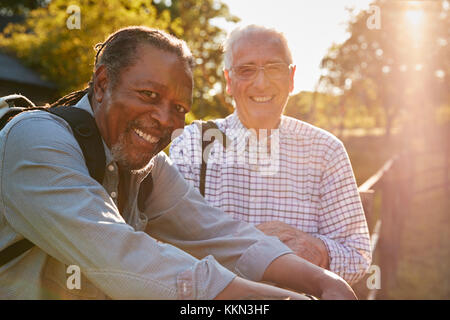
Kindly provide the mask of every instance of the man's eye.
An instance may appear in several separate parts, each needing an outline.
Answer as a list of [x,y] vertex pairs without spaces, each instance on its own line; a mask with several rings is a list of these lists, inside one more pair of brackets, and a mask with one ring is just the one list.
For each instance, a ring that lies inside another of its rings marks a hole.
[[158,93],[152,91],[146,90],[140,92],[144,95],[144,96],[152,99],[156,99],[158,97]]
[[286,69],[288,72],[289,67],[288,66],[284,64],[275,63],[273,64],[268,64],[265,66],[265,70],[269,72],[276,72],[276,73],[285,71]]
[[178,104],[174,106],[176,107],[175,108],[177,112],[182,113],[186,113],[186,109],[182,106]]
[[236,71],[238,75],[243,76],[251,76],[256,72],[257,68],[254,66],[241,66],[237,68],[236,67]]

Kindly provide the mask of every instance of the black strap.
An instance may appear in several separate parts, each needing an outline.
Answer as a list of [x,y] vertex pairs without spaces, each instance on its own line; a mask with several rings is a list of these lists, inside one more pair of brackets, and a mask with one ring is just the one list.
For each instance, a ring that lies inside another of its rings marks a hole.
[[34,245],[33,243],[26,239],[22,239],[17,242],[9,246],[0,252],[0,267],[19,256],[33,247]]
[[[6,123],[18,114],[24,111],[35,110],[41,110],[50,112],[66,120],[71,127],[75,137],[83,153],[90,175],[101,184],[103,182],[106,159],[102,140],[94,119],[87,111],[77,108],[64,106],[60,107],[46,108],[41,107],[31,108],[10,108],[0,120],[0,129],[2,129]],[[32,248],[35,245],[30,241],[26,239],[22,239],[6,248],[0,252],[0,267]]]
[[95,119],[86,111],[81,109],[68,106],[62,106],[60,107],[54,107],[47,110],[52,113],[59,116],[68,122],[81,149],[91,177],[92,177],[102,185],[105,171],[106,161],[102,139],[95,122]]
[[140,186],[138,196],[138,208],[142,213],[145,209],[145,202],[148,197],[151,193],[153,189],[153,184],[152,173],[150,172],[147,177],[143,180]]
[[[200,181],[199,190],[202,196],[205,197],[206,174],[207,166],[207,162],[209,158],[209,153],[205,154],[205,151],[208,146],[215,141],[215,136],[212,136],[210,140],[205,140],[204,134],[208,130],[213,128],[218,130],[222,135],[222,144],[225,149],[227,145],[227,138],[225,134],[219,129],[217,125],[212,119],[208,121],[204,121],[200,122],[201,125],[201,134],[202,140],[201,138],[202,148],[202,161],[200,171]],[[197,126],[198,124],[199,122],[197,122]]]

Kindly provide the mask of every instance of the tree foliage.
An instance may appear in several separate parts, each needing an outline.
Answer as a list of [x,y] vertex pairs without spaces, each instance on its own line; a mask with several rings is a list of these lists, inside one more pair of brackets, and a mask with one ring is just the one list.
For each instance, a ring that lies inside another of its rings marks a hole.
[[48,3],[48,0],[2,0],[2,6],[0,10],[0,16],[3,15],[7,16],[10,15],[24,15],[28,14],[30,10],[36,9],[41,7],[45,7]]
[[304,91],[290,97],[284,112],[284,114],[307,122],[332,132],[336,135],[341,136],[348,129],[362,129],[367,130],[377,127],[376,118],[378,117],[373,114],[376,109],[370,109],[366,106],[361,104],[353,97],[349,95],[337,95],[329,93],[316,91],[312,92]]
[[[197,66],[194,72],[195,87],[193,112],[195,117],[204,117],[208,115],[221,116],[229,111],[225,97],[220,89],[217,94],[212,94],[211,89],[215,87],[219,89],[222,76],[220,67],[222,56],[220,45],[225,36],[225,32],[210,22],[215,18],[223,18],[229,21],[239,20],[230,14],[226,5],[217,0],[182,0],[164,1],[138,0],[101,0],[97,1],[81,0],[68,3],[64,0],[53,0],[45,5],[27,7],[27,1],[18,2],[16,10],[28,11],[24,23],[9,24],[0,35],[0,48],[16,56],[28,66],[37,71],[47,79],[57,84],[61,94],[82,88],[86,85],[92,75],[95,52],[93,48],[96,44],[103,41],[112,32],[122,27],[133,25],[141,25],[158,28],[169,32],[187,41],[196,59]],[[77,5],[80,10],[80,29],[68,29],[67,23],[73,13],[67,10],[69,5]]]
[[186,40],[193,54],[196,58],[197,67],[195,71],[195,75],[194,104],[192,110],[197,118],[212,118],[223,117],[229,114],[232,110],[230,97],[226,95],[224,91],[225,85],[222,68],[223,55],[221,46],[227,34],[213,23],[214,19],[221,18],[231,22],[237,22],[240,20],[235,16],[231,15],[227,6],[220,1],[212,0],[171,0],[168,5],[166,1],[159,1],[154,3],[158,11],[169,10],[172,18],[179,23],[176,30],[169,26],[169,30]]
[[[450,21],[447,1],[390,1],[376,0],[370,8],[379,10],[368,10],[352,16],[348,29],[351,35],[344,43],[332,46],[321,64],[324,72],[319,87],[324,91],[338,93],[341,100],[345,101],[345,113],[351,112],[351,106],[366,108],[376,117],[376,123],[385,126],[388,135],[394,125],[399,125],[400,121],[415,121],[424,117],[433,117],[433,111],[444,103],[448,106],[450,87],[448,79],[450,71]],[[378,27],[372,20],[380,18]]]

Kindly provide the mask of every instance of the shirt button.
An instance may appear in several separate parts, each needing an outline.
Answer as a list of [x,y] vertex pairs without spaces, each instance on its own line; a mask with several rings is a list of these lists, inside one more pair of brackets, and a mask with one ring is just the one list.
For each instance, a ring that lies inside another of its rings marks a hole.
[[112,198],[116,198],[117,197],[117,193],[113,191],[114,192],[110,192],[112,193],[110,194]]
[[114,171],[114,166],[113,165],[109,165],[108,168],[108,169],[110,172]]

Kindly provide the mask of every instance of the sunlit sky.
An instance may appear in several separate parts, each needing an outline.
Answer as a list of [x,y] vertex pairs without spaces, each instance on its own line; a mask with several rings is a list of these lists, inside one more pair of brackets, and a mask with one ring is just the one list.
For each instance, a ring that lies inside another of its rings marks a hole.
[[[340,43],[346,40],[350,35],[345,31],[350,15],[344,8],[351,7],[360,10],[369,8],[371,0],[222,0],[229,8],[231,13],[241,18],[240,24],[259,24],[275,28],[281,31],[286,35],[292,51],[294,62],[297,66],[294,93],[305,90],[312,91],[320,75],[319,63],[333,42]],[[236,25],[224,23],[220,20],[219,25],[228,31],[232,30]]]

